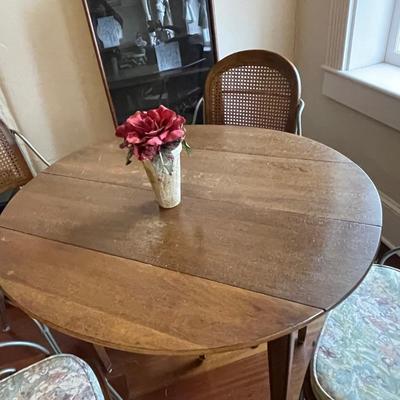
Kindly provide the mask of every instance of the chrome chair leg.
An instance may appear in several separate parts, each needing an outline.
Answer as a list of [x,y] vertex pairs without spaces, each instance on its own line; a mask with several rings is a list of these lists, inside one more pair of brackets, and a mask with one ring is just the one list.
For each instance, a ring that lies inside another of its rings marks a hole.
[[47,325],[44,324],[35,319],[32,319],[48,343],[54,354],[62,354],[62,352],[58,344]]
[[[54,354],[64,354],[50,330],[48,326],[35,319],[32,318],[32,320],[38,328],[41,333],[46,340],[49,346]],[[32,342],[15,341],[13,342],[0,343],[0,347],[13,346],[26,346],[34,348],[43,352],[44,354],[48,355],[50,354],[47,349],[40,345]],[[0,290],[0,313],[2,328],[7,327],[7,330],[11,329],[6,320],[5,307],[5,298],[4,293]],[[123,399],[105,377],[105,381],[113,399],[114,400],[123,400]],[[99,356],[104,364],[104,360],[108,360],[107,366],[109,371],[112,371],[111,362],[105,352],[104,348],[99,347],[98,351],[100,348],[100,352],[103,357]],[[7,375],[16,371],[13,369],[6,369],[0,371],[0,375]],[[104,359],[104,356],[101,351],[102,349],[107,357],[107,359]],[[2,326],[4,321],[4,327]]]
[[[97,345],[93,345],[95,351],[100,361],[105,372],[108,374],[112,373],[113,370],[112,363],[107,353],[106,349],[102,346]],[[123,400],[122,398],[113,386],[111,385],[106,377],[104,377],[104,380],[113,400]]]
[[380,266],[381,265],[384,265],[387,260],[394,255],[397,254],[400,256],[400,247],[396,247],[386,252],[379,261]]
[[0,287],[0,324],[2,332],[7,332],[10,330],[10,326],[7,318],[6,311],[6,305],[4,292],[3,292]]
[[0,342],[0,348],[15,347],[28,347],[39,351],[43,353],[44,355],[49,356],[50,354],[49,350],[43,346],[39,344],[33,342],[27,341],[8,341],[6,342]]
[[[2,348],[15,347],[26,347],[32,349],[38,350],[46,356],[50,356],[50,351],[46,348],[37,343],[26,341],[8,341],[4,342],[0,342],[0,349]],[[10,367],[12,368],[8,368],[2,369],[0,371],[0,379],[6,378],[16,372],[17,370],[16,368]]]
[[[48,326],[35,319],[32,319],[48,343],[54,354],[61,354],[63,353],[61,349],[56,340],[52,334]],[[109,359],[105,351],[105,349],[99,346],[95,346],[96,351],[103,364],[108,367],[108,371],[112,371],[111,361]],[[123,400],[123,399],[105,377],[105,381],[109,391],[110,391],[113,400]],[[106,358],[103,357],[105,353]],[[108,360],[108,362],[104,363]]]
[[17,371],[15,368],[7,368],[0,370],[0,380],[13,374]]
[[105,382],[110,393],[113,399],[114,400],[123,400],[123,399],[116,390],[109,382],[107,378],[105,378]]
[[[57,342],[51,332],[49,328],[44,324],[33,318],[32,320],[38,328],[48,343],[54,354],[61,354],[62,352]],[[0,288],[0,320],[3,333],[10,330],[10,325],[9,325],[6,313],[6,302],[4,293]],[[11,301],[7,301],[8,303],[12,305]]]

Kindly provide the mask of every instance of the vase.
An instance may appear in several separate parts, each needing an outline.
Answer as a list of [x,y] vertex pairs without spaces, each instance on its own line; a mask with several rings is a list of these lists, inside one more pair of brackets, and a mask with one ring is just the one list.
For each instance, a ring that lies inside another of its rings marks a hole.
[[160,151],[151,161],[147,160],[142,162],[145,170],[154,192],[158,204],[163,208],[172,208],[177,206],[181,201],[181,179],[180,156],[182,149],[182,144],[180,143],[174,148],[167,148]]

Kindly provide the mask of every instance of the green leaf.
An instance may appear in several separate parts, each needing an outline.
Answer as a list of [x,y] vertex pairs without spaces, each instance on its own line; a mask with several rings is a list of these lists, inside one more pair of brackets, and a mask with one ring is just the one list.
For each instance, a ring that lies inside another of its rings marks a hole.
[[132,163],[131,159],[133,155],[133,149],[129,149],[127,155],[126,161],[126,165],[128,165]]
[[184,148],[188,155],[190,155],[192,151],[192,149],[185,139],[182,142],[182,144]]

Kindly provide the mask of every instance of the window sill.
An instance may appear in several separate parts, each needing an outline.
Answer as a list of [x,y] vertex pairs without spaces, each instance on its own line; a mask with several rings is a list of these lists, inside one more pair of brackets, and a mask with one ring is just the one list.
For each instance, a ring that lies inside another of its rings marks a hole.
[[383,63],[348,71],[340,71],[323,65],[324,75],[322,93],[326,96],[355,110],[400,131],[400,115],[399,111],[400,101],[400,67]]

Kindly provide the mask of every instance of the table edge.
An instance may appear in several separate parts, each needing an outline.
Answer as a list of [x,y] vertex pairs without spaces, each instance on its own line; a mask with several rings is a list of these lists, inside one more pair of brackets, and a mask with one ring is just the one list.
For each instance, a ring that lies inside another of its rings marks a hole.
[[[217,347],[204,348],[200,347],[192,350],[179,350],[175,351],[155,348],[150,349],[143,347],[122,345],[113,343],[76,332],[67,328],[54,323],[40,316],[40,313],[31,312],[28,307],[20,303],[17,299],[13,297],[13,289],[9,290],[7,281],[0,277],[0,285],[6,296],[10,298],[11,302],[32,318],[38,320],[59,332],[66,334],[84,341],[118,350],[131,352],[141,354],[168,355],[177,355],[177,356],[219,353],[246,349],[267,342],[296,331],[322,316],[327,312],[324,309],[300,303],[268,294],[261,293],[215,281],[211,282],[245,293],[246,292],[257,295],[302,307],[311,311],[315,311],[313,315],[303,320],[297,324],[291,325],[270,335],[261,337],[259,339],[247,342],[243,342],[233,345]],[[9,231],[25,236],[31,236],[44,241],[57,243],[72,248],[76,248],[89,253],[97,253],[102,255],[108,257],[130,261],[143,265],[147,265],[153,268],[165,270],[165,268],[135,260],[126,259],[118,256],[54,240],[45,238],[5,227],[0,227],[0,230]],[[208,281],[208,279],[184,273],[177,272],[169,269],[167,270],[171,273],[181,274],[200,281]]]

